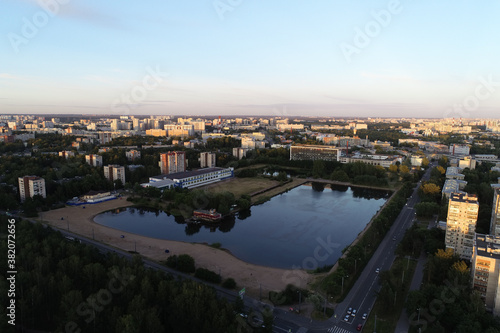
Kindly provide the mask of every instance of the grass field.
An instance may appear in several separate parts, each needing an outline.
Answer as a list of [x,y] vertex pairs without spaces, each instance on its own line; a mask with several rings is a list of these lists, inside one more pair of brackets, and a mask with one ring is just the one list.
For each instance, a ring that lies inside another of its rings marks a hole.
[[[248,195],[280,184],[281,182],[262,177],[244,178],[235,177],[228,180],[203,187],[203,189],[213,192],[219,192],[228,191],[234,194],[236,198],[246,194]],[[287,190],[296,186],[304,181],[303,179],[293,179],[293,181],[251,198],[253,203],[264,197],[271,197],[286,191]]]
[[243,178],[234,177],[226,181],[220,182],[207,186],[203,187],[203,189],[213,192],[221,192],[228,191],[234,194],[237,199],[242,195],[246,194],[249,195],[254,192],[268,188],[280,183],[277,181],[268,179],[263,177]]

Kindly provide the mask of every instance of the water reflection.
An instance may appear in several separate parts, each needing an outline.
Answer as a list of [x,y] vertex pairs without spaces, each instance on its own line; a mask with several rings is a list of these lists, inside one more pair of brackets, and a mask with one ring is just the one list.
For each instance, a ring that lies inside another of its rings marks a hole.
[[341,255],[341,250],[351,243],[389,196],[390,192],[359,188],[352,188],[331,184],[331,191],[324,191],[325,184],[311,184],[300,186],[280,195],[274,197],[269,201],[225,218],[217,224],[187,223],[182,216],[173,216],[163,211],[145,208],[124,208],[101,214],[95,217],[94,222],[120,230],[155,238],[200,243],[220,243],[233,254],[247,262],[274,267],[289,268],[293,265],[300,266],[303,259],[313,255],[318,243],[318,237],[329,237],[332,243],[338,244],[338,248],[329,255],[320,265],[333,265]]

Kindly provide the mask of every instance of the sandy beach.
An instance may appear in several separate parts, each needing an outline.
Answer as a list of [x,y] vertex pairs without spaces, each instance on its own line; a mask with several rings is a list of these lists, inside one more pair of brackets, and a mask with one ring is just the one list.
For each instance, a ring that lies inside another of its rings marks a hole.
[[[226,251],[213,248],[203,244],[197,244],[151,238],[129,233],[97,224],[92,218],[101,212],[134,205],[123,198],[92,205],[78,206],[71,206],[42,213],[41,219],[48,224],[80,235],[128,251],[136,251],[145,257],[157,261],[164,260],[170,255],[188,254],[195,258],[196,266],[206,268],[221,274],[223,279],[230,277],[234,279],[239,287],[245,287],[248,294],[258,296],[262,287],[262,298],[268,298],[268,291],[273,290],[277,291],[282,290],[290,283],[306,288],[314,277],[306,272],[295,270],[296,271],[261,266],[247,263],[235,257]],[[165,253],[165,249],[170,250],[169,254]]]

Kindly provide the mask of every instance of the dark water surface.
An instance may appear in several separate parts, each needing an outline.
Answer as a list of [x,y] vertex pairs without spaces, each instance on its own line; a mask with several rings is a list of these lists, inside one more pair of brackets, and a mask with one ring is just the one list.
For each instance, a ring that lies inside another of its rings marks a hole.
[[335,189],[326,188],[322,191],[307,185],[303,185],[275,197],[263,204],[251,207],[251,211],[228,218],[215,226],[187,224],[164,212],[133,208],[127,208],[117,211],[103,213],[94,218],[96,223],[128,232],[161,239],[211,244],[217,242],[237,257],[249,263],[280,268],[300,268],[312,269],[316,266],[333,265],[341,255],[341,250],[351,243],[389,197],[390,192],[357,188],[339,187]]

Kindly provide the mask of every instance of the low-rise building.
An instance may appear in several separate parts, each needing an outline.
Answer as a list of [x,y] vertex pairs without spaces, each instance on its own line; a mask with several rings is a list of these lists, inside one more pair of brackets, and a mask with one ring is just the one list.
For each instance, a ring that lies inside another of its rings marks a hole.
[[318,160],[335,161],[339,161],[341,156],[342,148],[320,145],[295,145],[290,147],[290,160]]
[[234,168],[206,168],[192,171],[161,175],[149,178],[149,183],[140,185],[144,187],[151,186],[158,187],[153,183],[162,182],[162,187],[193,188],[213,183],[230,178],[234,177]]

